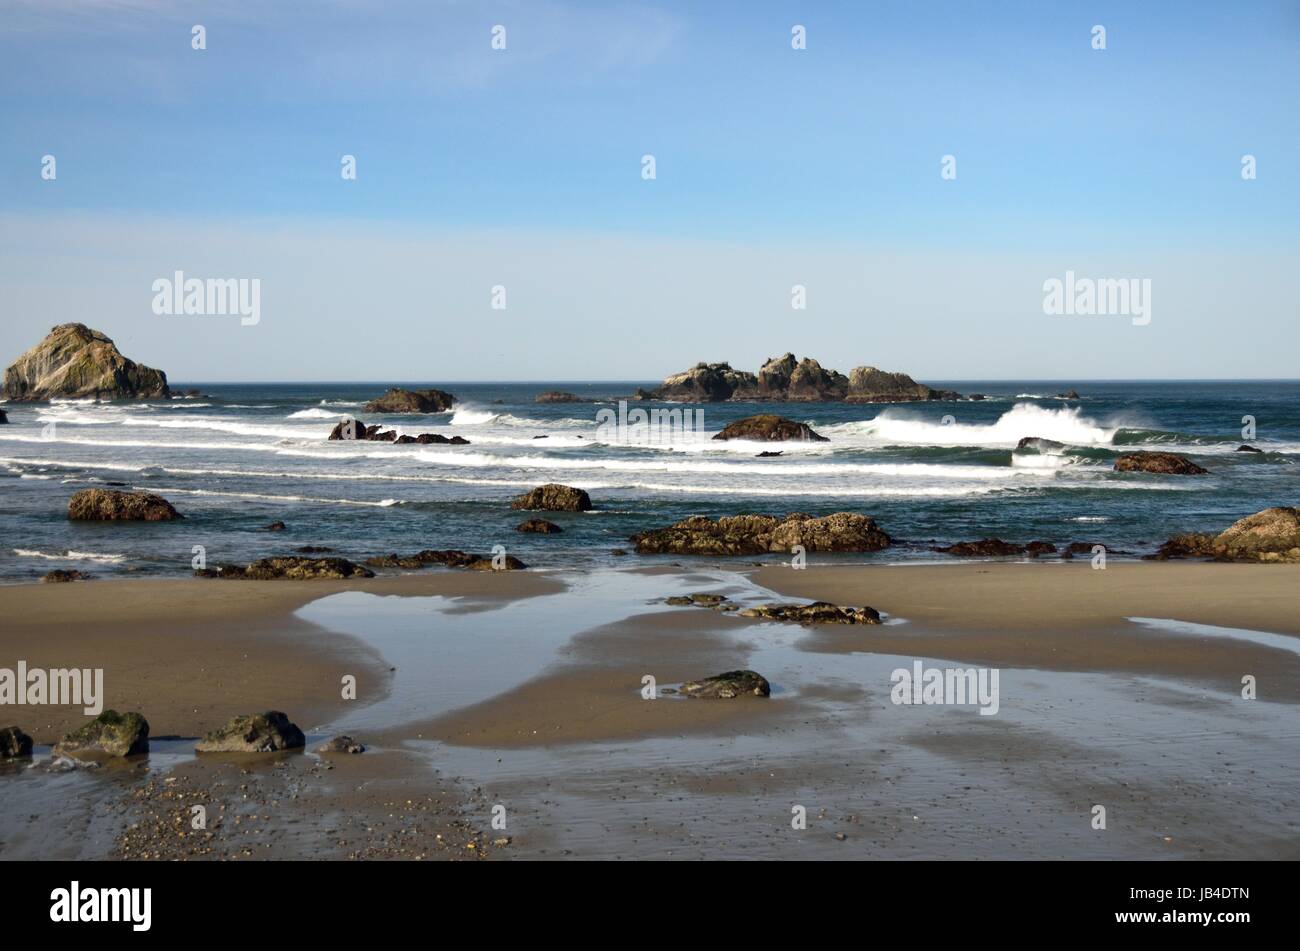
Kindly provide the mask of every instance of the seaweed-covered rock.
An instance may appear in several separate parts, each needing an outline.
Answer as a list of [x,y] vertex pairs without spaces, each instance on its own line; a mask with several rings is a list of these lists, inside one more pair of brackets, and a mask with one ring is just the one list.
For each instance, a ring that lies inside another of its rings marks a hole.
[[374,577],[373,572],[346,559],[334,557],[316,558],[301,556],[282,556],[263,559],[243,567],[227,565],[214,569],[200,569],[195,571],[195,576],[242,580],[295,580],[369,578]]
[[483,556],[472,561],[466,566],[469,570],[488,571],[515,570],[523,570],[527,568],[526,564],[514,556],[507,554],[501,558],[499,562],[492,556]]
[[827,438],[817,433],[809,426],[774,414],[759,414],[735,421],[726,425],[713,439],[720,440],[741,439],[755,441],[783,441],[787,440],[829,442]]
[[808,625],[819,624],[856,624],[877,625],[882,623],[879,611],[865,606],[860,608],[836,605],[826,602],[819,601],[808,604],[768,604],[742,610],[740,616],[790,622]]
[[93,720],[67,735],[53,747],[54,755],[97,755],[122,757],[149,752],[149,724],[139,713],[131,712],[121,714],[114,710],[105,710]]
[[769,682],[759,674],[751,670],[736,670],[684,683],[680,686],[680,693],[690,697],[718,699],[731,699],[746,695],[769,697],[771,690]]
[[511,503],[511,509],[561,511],[588,511],[593,507],[590,498],[586,491],[568,486],[552,483],[537,487],[515,498]]
[[421,414],[447,412],[457,400],[452,394],[438,389],[408,390],[397,388],[391,388],[381,396],[370,401],[363,407],[363,411],[369,413],[410,414]]
[[32,738],[15,725],[10,727],[0,728],[0,759],[7,759],[27,757],[31,756],[33,745]]
[[44,583],[68,583],[82,580],[86,580],[89,576],[77,570],[63,569],[55,569],[46,573],[40,580]]
[[779,519],[769,515],[724,516],[716,520],[703,516],[693,516],[663,528],[654,529],[632,536],[638,554],[753,555],[771,552],[790,552],[796,544],[808,551],[868,552],[884,549],[892,540],[870,517],[842,512],[815,518],[802,513],[793,513]]
[[1163,474],[1190,475],[1207,474],[1208,470],[1192,462],[1185,457],[1177,454],[1164,452],[1134,452],[1121,455],[1114,464],[1115,471],[1126,472],[1143,472]]
[[56,398],[130,399],[170,397],[165,372],[135,363],[122,355],[112,340],[102,333],[79,323],[56,325],[41,342],[18,358],[4,373],[3,391],[6,398],[15,401],[38,401]]
[[222,727],[207,734],[195,747],[197,752],[234,752],[257,753],[272,752],[305,747],[305,737],[301,730],[280,711],[268,711],[264,713],[233,717]]
[[167,500],[159,496],[143,492],[124,492],[111,489],[92,488],[78,491],[70,498],[67,517],[71,520],[94,521],[158,521],[175,520],[183,518]]

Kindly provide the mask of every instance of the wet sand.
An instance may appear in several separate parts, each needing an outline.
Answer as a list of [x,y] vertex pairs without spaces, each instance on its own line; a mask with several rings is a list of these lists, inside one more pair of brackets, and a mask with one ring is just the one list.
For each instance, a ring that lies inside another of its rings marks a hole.
[[[342,728],[372,747],[359,757],[295,754],[239,760],[190,756],[191,741],[161,741],[144,760],[105,770],[55,774],[43,766],[0,768],[13,808],[45,820],[0,837],[1,857],[636,858],[1017,858],[1300,857],[1300,735],[1292,705],[1300,701],[1300,656],[1281,645],[1134,624],[1128,617],[1163,618],[1292,636],[1300,632],[1297,566],[1114,563],[1098,572],[1085,564],[997,564],[690,571],[668,568],[575,575],[440,572],[356,582],[116,582],[0,588],[0,665],[105,666],[109,706],[144,711],[158,735],[194,736],[233,713],[275,706],[310,730],[309,747]],[[984,718],[972,708],[899,706],[889,702],[890,671],[915,659],[989,665],[1002,669],[1002,709]],[[810,629],[753,620],[698,607],[669,608],[664,595],[716,591],[745,604],[782,597],[871,605],[904,624]],[[642,676],[654,675],[659,685],[747,666],[772,680],[773,697],[717,701],[641,697]],[[0,711],[45,743],[84,717],[48,706]],[[180,834],[184,809],[199,800],[227,816],[198,838]],[[350,705],[337,696],[341,673],[354,672],[368,688]],[[1243,672],[1259,678],[1259,702],[1240,699]],[[1091,809],[1107,806],[1109,831],[1091,828]],[[491,828],[493,805],[509,814],[506,830]],[[790,828],[794,807],[807,809],[807,829]],[[58,838],[35,835],[42,824],[62,830]]]

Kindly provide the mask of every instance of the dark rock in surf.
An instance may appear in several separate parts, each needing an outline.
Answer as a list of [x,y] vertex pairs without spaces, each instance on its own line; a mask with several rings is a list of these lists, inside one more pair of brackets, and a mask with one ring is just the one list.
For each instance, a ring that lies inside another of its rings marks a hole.
[[544,392],[535,396],[535,402],[539,404],[570,403],[584,403],[591,402],[588,398],[581,397],[569,392],[553,390]]
[[516,531],[522,533],[555,534],[562,533],[563,529],[558,525],[545,519],[533,518],[525,521],[516,526]]
[[537,487],[511,501],[511,509],[528,510],[571,511],[588,511],[593,507],[590,498],[586,491],[564,485],[551,483]]
[[735,421],[725,426],[713,439],[720,440],[738,439],[756,441],[784,441],[788,440],[826,442],[830,440],[817,433],[809,426],[774,414],[759,414]]
[[1242,452],[1259,454],[1263,454],[1265,451],[1247,444],[1243,444],[1234,451],[1237,452]]
[[303,748],[305,744],[305,737],[302,731],[281,711],[268,711],[260,714],[233,717],[222,727],[207,734],[195,747],[196,752],[205,753],[233,752],[240,753],[264,753]]
[[950,546],[933,548],[934,551],[960,557],[999,557],[1026,554],[1026,547],[994,538],[987,538],[978,541],[960,542]]
[[498,556],[485,556],[475,559],[465,566],[468,570],[485,571],[499,571],[522,570],[526,569],[527,565],[513,555],[505,555],[498,560]]
[[68,519],[79,521],[165,521],[183,518],[168,501],[159,496],[142,492],[125,492],[98,488],[80,490],[73,495],[68,504]]
[[87,580],[90,576],[83,573],[77,570],[56,569],[48,572],[41,578],[42,583],[68,583],[83,580]]
[[408,414],[421,414],[445,412],[451,409],[457,398],[448,392],[433,388],[415,391],[396,388],[391,388],[381,396],[370,401],[363,407],[363,411],[369,413]]
[[26,758],[32,755],[33,742],[32,738],[15,725],[10,727],[0,728],[0,759]]
[[9,424],[9,420],[6,413],[3,409],[0,409],[0,425]]
[[1177,454],[1164,452],[1134,452],[1121,455],[1114,464],[1114,470],[1122,472],[1142,472],[1164,474],[1189,475],[1207,474],[1208,470]]
[[1080,394],[1075,390],[1071,389],[1066,392],[1057,394],[1057,398],[1072,400],[1076,400],[1080,399]]
[[372,571],[342,558],[315,558],[291,556],[281,556],[261,559],[244,567],[227,565],[214,569],[198,569],[193,573],[198,577],[243,580],[302,580],[370,578],[375,576]]
[[762,451],[756,455],[756,458],[768,458],[783,457],[783,451]]
[[1016,451],[1034,450],[1040,452],[1058,452],[1065,448],[1065,444],[1053,440],[1036,437],[1024,437],[1017,442]]
[[265,531],[277,532],[286,530],[286,526],[284,522],[280,521],[275,521],[265,526]]

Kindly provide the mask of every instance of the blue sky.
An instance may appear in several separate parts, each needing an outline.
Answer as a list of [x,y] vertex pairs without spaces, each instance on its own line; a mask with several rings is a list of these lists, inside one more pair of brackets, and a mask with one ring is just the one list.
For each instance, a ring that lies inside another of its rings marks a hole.
[[[84,319],[122,340],[154,339],[143,359],[189,379],[423,378],[419,362],[377,347],[361,372],[350,353],[317,339],[311,368],[278,354],[273,341],[347,325],[341,312],[322,318],[322,302],[350,299],[388,342],[436,323],[468,378],[653,377],[707,357],[748,365],[789,348],[838,366],[871,363],[934,377],[1009,376],[1072,376],[1295,376],[1290,358],[1224,356],[1212,336],[1252,331],[1293,355],[1297,341],[1294,278],[1300,216],[1300,3],[805,3],[367,2],[187,3],[182,0],[0,0],[0,251],[0,276],[13,288],[0,325],[0,351],[7,360],[61,319]],[[1116,276],[1161,276],[1154,324],[1120,338],[1114,325],[1061,328],[1035,310],[1043,279],[1088,261]],[[134,289],[149,276],[202,265],[224,276],[263,276],[267,328],[161,326]],[[464,328],[503,315],[479,312],[487,288],[455,286],[467,276],[519,287],[512,334],[526,340],[537,323],[572,324],[584,345],[487,346]],[[439,249],[425,284],[390,272],[404,247]],[[838,262],[809,286],[809,312],[789,313],[788,288],[818,262]],[[645,348],[616,345],[618,320],[664,324]],[[339,178],[341,155],[357,156],[357,181]],[[41,155],[57,156],[58,180],[40,179]],[[807,50],[790,49],[791,25],[807,26]],[[1242,182],[1240,159],[1255,154],[1259,179]],[[207,50],[190,49],[190,26],[206,26]],[[657,180],[640,179],[642,154],[656,156]],[[940,180],[943,155],[957,156],[957,180]],[[490,49],[490,29],[506,26],[507,50]],[[1106,26],[1107,50],[1091,49],[1092,25]],[[864,319],[890,329],[861,340]],[[775,300],[752,296],[769,277]],[[963,372],[976,348],[983,373]],[[740,286],[721,294],[710,274]],[[680,280],[680,296],[655,297]],[[548,270],[571,278],[547,287]],[[1206,264],[1222,276],[1206,287]]]

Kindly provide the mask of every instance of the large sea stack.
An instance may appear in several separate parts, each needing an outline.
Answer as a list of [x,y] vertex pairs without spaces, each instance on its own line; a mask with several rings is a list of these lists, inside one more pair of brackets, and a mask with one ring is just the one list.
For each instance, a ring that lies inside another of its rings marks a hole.
[[167,398],[170,394],[165,372],[138,364],[122,355],[112,340],[102,333],[79,323],[57,325],[41,342],[18,358],[4,373],[4,395],[12,401],[41,401],[56,398],[128,399]]

